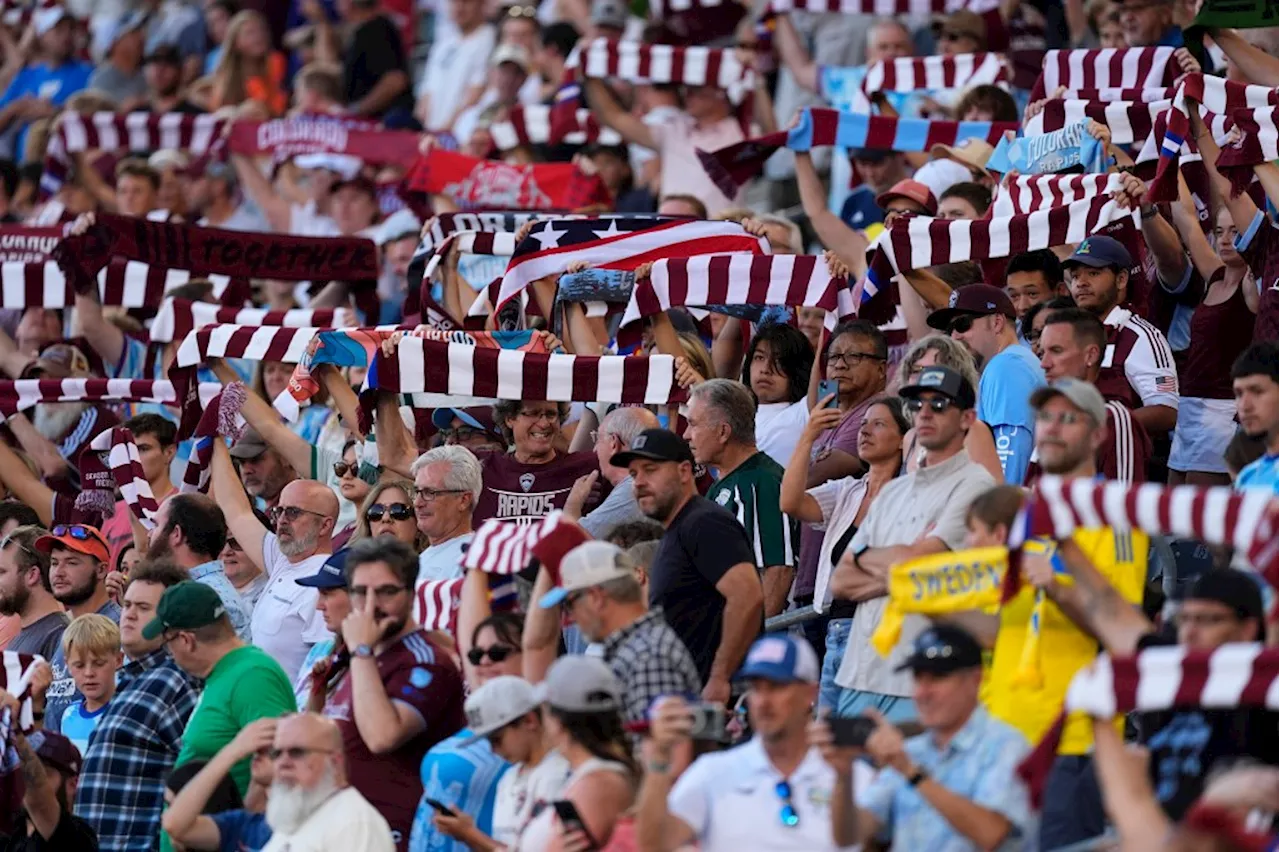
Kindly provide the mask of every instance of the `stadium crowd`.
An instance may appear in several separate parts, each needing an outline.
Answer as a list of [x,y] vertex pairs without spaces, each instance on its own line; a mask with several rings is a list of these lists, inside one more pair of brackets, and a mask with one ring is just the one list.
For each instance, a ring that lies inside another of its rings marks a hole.
[[1280,433],[1276,5],[1268,0],[670,0],[544,0],[531,6],[464,0],[4,0],[0,29],[0,850],[333,852],[782,850],[1238,852],[1276,848],[1280,793],[1276,602]]

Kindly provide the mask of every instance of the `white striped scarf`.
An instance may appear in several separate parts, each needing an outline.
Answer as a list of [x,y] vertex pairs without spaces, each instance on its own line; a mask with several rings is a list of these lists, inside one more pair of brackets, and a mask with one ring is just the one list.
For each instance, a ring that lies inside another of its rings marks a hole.
[[218,392],[206,402],[201,402],[203,410],[192,435],[195,440],[184,470],[180,488],[182,492],[207,492],[210,479],[209,467],[213,453],[213,442],[227,439],[235,441],[243,431],[237,418],[249,392],[241,382],[233,382],[223,387],[218,385]]
[[579,75],[586,78],[615,78],[636,84],[674,84],[692,86],[715,86],[726,91],[732,101],[739,104],[755,86],[753,70],[741,62],[733,50],[694,46],[685,47],[635,42],[613,42],[601,37],[590,42],[585,49],[570,55],[566,64],[566,73],[571,79]]
[[1233,195],[1242,191],[1254,180],[1253,166],[1276,160],[1280,154],[1280,111],[1275,107],[1242,108],[1234,111],[1230,117],[1231,123],[1240,130],[1239,138],[1231,144],[1222,146],[1216,165],[1218,171],[1231,182]]
[[[97,274],[102,305],[136,308],[156,306],[167,292],[196,278],[205,278],[214,284],[214,296],[219,299],[233,281],[226,275],[196,275],[188,271],[154,266],[143,262],[114,259]],[[17,309],[28,307],[62,308],[74,305],[74,291],[56,262],[49,261],[42,263],[29,263],[6,262],[0,265],[0,308]]]
[[997,9],[999,5],[998,0],[770,0],[770,11],[779,14],[795,11],[802,11],[814,13],[836,13],[845,15],[864,14],[886,17],[905,15],[926,16],[951,13],[962,10],[968,10],[979,14]]
[[500,152],[523,145],[540,144],[558,144],[583,145],[593,143],[612,146],[621,144],[622,140],[616,131],[606,127],[602,127],[589,109],[579,108],[570,115],[565,110],[555,111],[548,105],[519,105],[511,110],[506,119],[490,125],[489,132],[495,146]]
[[1066,89],[1059,97],[1063,100],[1078,100],[1102,102],[1125,102],[1146,103],[1172,99],[1177,90],[1173,87],[1135,88],[1115,87],[1106,87],[1102,88],[1078,88]]
[[190,332],[179,346],[174,363],[175,368],[193,368],[210,358],[242,358],[257,361],[277,361],[296,364],[302,359],[312,338],[323,329],[314,327],[287,328],[282,327],[221,324],[209,326]]
[[1124,183],[1119,174],[1051,175],[1021,175],[1012,181],[1003,182],[997,188],[990,210],[993,219],[1023,214],[1070,204],[1077,201],[1110,194],[1120,190]]
[[837,315],[841,320],[856,314],[853,292],[846,278],[833,278],[823,256],[726,254],[665,259],[654,262],[649,277],[637,281],[623,315],[622,325],[677,307],[701,307],[711,305],[762,305],[819,307],[829,312],[828,323],[833,327]]
[[424,630],[446,632],[453,636],[456,632],[457,616],[461,594],[465,578],[446,580],[417,580],[414,592],[414,618]]
[[538,558],[548,567],[557,583],[559,562],[564,553],[591,538],[581,527],[567,518],[561,510],[554,510],[540,520],[530,524],[520,524],[498,519],[487,520],[477,529],[463,560],[463,568],[503,576],[510,576],[525,570],[534,558]]
[[489,232],[468,231],[454,233],[438,244],[423,270],[423,279],[432,275],[451,249],[456,245],[460,254],[469,254],[511,257],[514,253],[516,244],[514,232]]
[[173,298],[163,301],[150,330],[151,342],[168,342],[185,338],[191,330],[209,325],[228,324],[243,326],[286,327],[290,328],[313,327],[319,328],[355,325],[355,315],[347,308],[325,309],[297,309],[278,311],[254,308],[228,308],[213,304]]
[[[114,483],[116,490],[145,528],[154,529],[158,504],[144,474],[137,445],[131,431],[123,426],[105,430],[94,437],[86,451],[99,454]],[[82,485],[87,487],[85,465],[81,464]],[[88,492],[82,490],[82,495]]]
[[[69,378],[65,379],[32,379],[0,381],[0,418],[5,420],[40,403],[74,402],[131,403],[154,403],[178,406],[182,401],[173,382],[164,380],[98,379]],[[203,405],[222,388],[219,383],[200,383],[198,389],[200,399]]]
[[1054,99],[1048,101],[1042,111],[1025,123],[1023,135],[1030,137],[1041,135],[1074,125],[1085,119],[1092,119],[1108,127],[1111,132],[1113,144],[1130,145],[1140,143],[1150,135],[1155,125],[1156,118],[1167,110],[1172,103],[1169,99],[1147,102]]
[[[37,662],[45,660],[41,656],[5,650],[0,652],[0,687],[17,699],[19,703],[19,718],[16,720],[22,731],[30,731],[34,725],[34,718],[30,685]],[[6,718],[0,720],[4,725],[12,725],[14,720]],[[0,734],[0,749],[9,737]]]
[[645,405],[663,405],[682,402],[688,395],[675,381],[675,358],[669,355],[637,356],[592,356],[534,353],[508,349],[495,349],[415,337],[404,337],[400,340],[395,356],[387,358],[379,351],[367,375],[365,389],[414,394],[423,393],[510,400],[543,400],[556,402],[593,401]]
[[937,90],[958,89],[984,84],[1006,83],[1009,79],[1009,73],[1002,56],[996,53],[977,53],[955,56],[901,57],[877,62],[869,67],[863,82],[863,91],[869,95],[878,92],[911,92],[919,90]]
[[210,114],[155,113],[143,112],[126,113],[102,112],[86,115],[64,110],[57,120],[49,142],[40,189],[51,196],[60,189],[70,170],[70,155],[95,150],[114,152],[134,151],[181,150],[199,156],[208,153],[220,137],[229,120]]
[[1070,89],[1100,89],[1113,88],[1152,89],[1171,85],[1181,71],[1173,60],[1174,47],[1143,47],[1139,48],[1123,48],[1050,50],[1045,53],[1042,73],[1032,90],[1031,101],[1040,100],[1060,86]]

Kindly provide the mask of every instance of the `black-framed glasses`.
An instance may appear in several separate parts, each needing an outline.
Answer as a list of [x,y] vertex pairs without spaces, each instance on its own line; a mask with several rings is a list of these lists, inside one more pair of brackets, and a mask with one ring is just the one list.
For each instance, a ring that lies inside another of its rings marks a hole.
[[782,801],[782,807],[780,813],[780,820],[785,827],[793,828],[799,825],[799,815],[794,805],[791,785],[786,779],[777,783],[775,787],[775,792]]
[[264,750],[267,757],[274,761],[278,760],[283,757],[287,757],[291,760],[298,761],[312,754],[331,754],[335,750],[316,747],[294,746],[283,748],[271,748]]
[[486,648],[477,646],[470,649],[467,654],[467,658],[472,665],[480,665],[487,656],[491,662],[501,663],[518,650],[508,645],[496,644]]
[[522,409],[519,412],[519,416],[537,422],[543,420],[559,423],[560,419],[560,415],[558,410],[541,410],[533,411]]
[[391,585],[370,588],[363,586],[353,586],[349,588],[349,598],[364,600],[371,592],[377,601],[387,601],[393,599],[398,595],[406,590],[407,586]]
[[942,413],[955,404],[953,400],[943,397],[934,397],[927,400],[916,397],[907,399],[905,402],[907,410],[913,414],[922,411],[926,404],[935,413]]
[[415,488],[414,493],[414,499],[427,503],[433,502],[439,497],[443,495],[451,495],[465,493],[461,490],[455,489],[443,489]]
[[296,506],[276,506],[269,511],[268,516],[273,523],[278,523],[282,518],[291,523],[295,522],[300,519],[303,514],[313,515],[320,518],[328,517],[327,516],[315,511]]
[[954,319],[949,325],[949,331],[952,333],[958,333],[963,334],[970,331],[978,317],[967,314],[962,314]]
[[829,352],[826,356],[826,363],[829,365],[838,365],[844,367],[857,366],[865,361],[876,362],[884,362],[886,359],[877,355],[864,353],[852,352]]
[[366,513],[367,522],[374,523],[380,522],[389,515],[390,519],[394,521],[405,521],[410,519],[414,516],[412,507],[404,503],[397,502],[389,504],[376,503],[370,506]]
[[354,477],[358,472],[358,463],[348,463],[344,461],[334,463],[333,467],[335,475],[339,478],[344,478],[349,474]]

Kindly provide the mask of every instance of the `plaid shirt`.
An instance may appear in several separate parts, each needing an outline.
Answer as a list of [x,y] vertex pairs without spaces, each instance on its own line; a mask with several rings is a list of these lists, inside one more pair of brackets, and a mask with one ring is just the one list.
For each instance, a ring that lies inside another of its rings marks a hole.
[[631,624],[614,632],[604,640],[604,658],[624,688],[624,715],[627,722],[643,721],[647,718],[649,708],[655,699],[665,695],[678,695],[696,698],[701,692],[702,684],[697,667],[689,651],[674,631],[664,620],[660,608],[655,608]]
[[101,852],[150,852],[158,847],[163,800],[164,781],[178,755],[181,736],[199,698],[199,683],[184,673],[162,648],[129,663],[120,670],[117,690],[90,739],[79,780],[75,811],[97,831]]

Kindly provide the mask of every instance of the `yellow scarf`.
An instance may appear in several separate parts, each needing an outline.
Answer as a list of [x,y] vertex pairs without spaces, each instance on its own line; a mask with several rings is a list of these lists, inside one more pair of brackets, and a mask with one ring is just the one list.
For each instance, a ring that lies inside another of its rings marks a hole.
[[[1045,608],[1049,601],[1043,589],[1036,589],[1032,612],[1025,641],[1019,663],[1012,680],[1013,686],[1024,686],[1038,689],[1043,686],[1043,672],[1041,639]],[[1056,542],[1041,537],[1027,540],[1022,546],[1023,555],[1040,555],[1053,561],[1057,550]],[[1069,583],[1073,581],[1058,559],[1054,564],[1055,572],[1060,582]]]
[[1000,603],[1002,580],[1008,564],[1008,550],[1003,545],[936,554],[897,564],[890,569],[888,581],[888,600],[880,623],[870,642],[882,656],[887,656],[899,640],[905,614],[939,615],[972,610],[996,611]]

